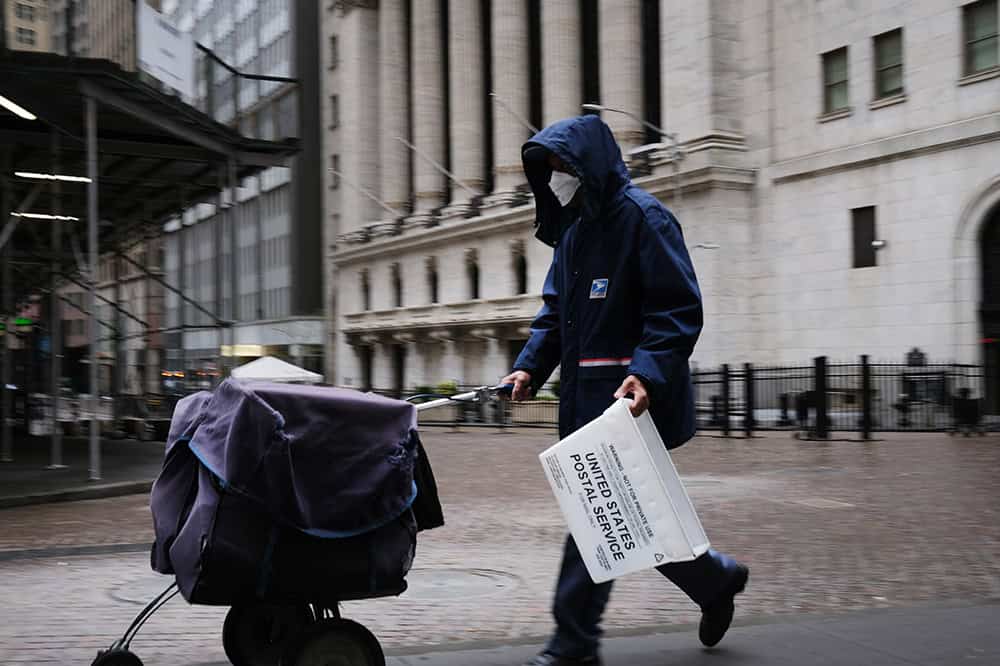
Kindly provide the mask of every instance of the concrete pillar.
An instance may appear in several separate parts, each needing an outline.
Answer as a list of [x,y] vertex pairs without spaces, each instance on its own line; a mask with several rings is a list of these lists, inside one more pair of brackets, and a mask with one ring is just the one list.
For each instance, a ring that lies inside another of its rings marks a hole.
[[[642,0],[600,0],[599,9],[600,87],[602,104],[629,112],[641,118],[644,114],[642,62]],[[634,119],[620,113],[607,113],[602,117],[612,130],[624,153],[643,142],[644,134],[642,125]]]
[[448,381],[454,381],[461,384],[464,380],[460,347],[450,331],[436,331],[431,334],[431,338],[440,344],[440,357],[436,372],[435,384]]
[[484,362],[484,375],[483,380],[486,384],[493,385],[509,373],[510,369],[507,364],[503,340],[499,338],[496,332],[492,336],[487,338],[487,350]]
[[542,76],[543,118],[546,125],[564,118],[581,114],[582,98],[581,23],[579,0],[546,0],[541,6]]
[[[456,0],[449,3],[449,116],[452,173],[474,192],[482,193],[484,185],[484,104],[486,93],[484,88],[481,2],[466,0]],[[456,212],[467,210],[473,193],[455,186],[452,190],[451,208]]]
[[408,91],[409,71],[409,54],[407,50],[407,25],[405,7],[405,0],[382,0],[378,14],[380,95],[379,100],[381,165],[381,197],[393,209],[406,211],[410,202],[410,173],[411,157],[409,149],[395,137],[402,137],[409,140],[409,118],[410,112]]
[[[340,170],[352,184],[379,196],[380,181],[379,118],[379,87],[376,83],[379,75],[379,24],[377,11],[348,3],[338,33],[341,46],[343,78],[341,108],[343,130],[339,148],[335,146],[332,152],[340,155]],[[385,213],[377,204],[342,179],[340,184],[341,208],[341,233],[359,230],[367,224],[382,218]]]
[[373,388],[382,391],[390,390],[394,388],[393,344],[389,342],[383,342],[374,346],[374,350],[372,364]]
[[[413,143],[420,152],[442,165],[445,161],[444,76],[440,4],[439,0],[412,0],[411,58],[413,94],[412,124],[413,128]],[[426,159],[415,157],[415,217],[427,217],[430,211],[440,206],[443,202],[447,187],[446,177],[435,169]]]
[[530,117],[530,92],[527,83],[530,76],[528,33],[528,16],[526,0],[510,0],[503,2],[491,2],[493,87],[499,102],[493,102],[494,168],[494,193],[490,198],[490,203],[503,203],[511,201],[516,187],[525,182],[520,153],[521,145],[532,135],[522,120]]

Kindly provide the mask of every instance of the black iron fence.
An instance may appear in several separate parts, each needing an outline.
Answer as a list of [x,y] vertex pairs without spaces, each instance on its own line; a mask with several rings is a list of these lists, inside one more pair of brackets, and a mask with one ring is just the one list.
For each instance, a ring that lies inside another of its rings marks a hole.
[[[821,356],[808,365],[786,366],[725,365],[715,370],[698,370],[693,373],[697,425],[700,431],[717,432],[727,436],[748,436],[758,431],[781,430],[797,432],[806,437],[825,438],[836,432],[854,433],[862,439],[879,432],[962,431],[969,433],[1000,429],[1000,416],[987,409],[988,386],[986,369],[979,365],[953,364],[905,364],[871,363],[866,356],[853,363],[831,363]],[[454,402],[420,412],[421,426],[461,426],[558,428],[559,400],[550,389],[534,400],[520,403],[498,400]],[[120,396],[114,406],[108,397],[104,420],[117,419],[117,429],[124,428],[129,435],[165,439],[173,409],[181,395]],[[417,393],[451,396],[473,391],[478,387],[448,384],[433,389],[423,387],[410,391],[374,390],[380,394],[399,399]],[[87,419],[80,411],[86,403],[66,396],[61,403],[59,420],[72,424]]]
[[825,357],[818,357],[812,365],[779,367],[746,365],[695,372],[693,376],[699,429],[718,431],[725,435],[749,434],[761,430],[795,430],[812,437],[825,438],[832,432],[854,432],[867,439],[873,432],[900,431],[984,431],[997,425],[992,417],[985,414],[986,374],[982,365],[940,364],[911,365],[872,363],[865,356],[855,363],[829,363]]

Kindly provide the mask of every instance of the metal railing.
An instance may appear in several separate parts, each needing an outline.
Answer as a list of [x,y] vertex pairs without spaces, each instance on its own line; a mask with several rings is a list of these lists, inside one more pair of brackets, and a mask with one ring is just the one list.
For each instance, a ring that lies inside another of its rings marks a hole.
[[[994,376],[984,366],[963,364],[913,364],[871,363],[866,356],[853,363],[829,363],[825,357],[817,357],[811,365],[775,366],[723,366],[717,369],[694,371],[692,377],[698,430],[730,436],[750,436],[759,431],[790,431],[822,440],[837,432],[855,433],[865,440],[880,432],[939,432],[1000,430],[1000,411],[987,408],[1000,396],[990,397],[988,377]],[[524,428],[558,428],[559,399],[547,391],[541,397],[524,403],[507,400],[449,401],[419,412],[421,426]],[[172,412],[182,395],[147,394],[140,396],[118,396],[114,412],[126,428],[159,439],[165,438]],[[375,393],[398,399],[426,393],[417,403],[474,391],[480,387],[450,384],[436,388],[420,387],[404,390],[373,389]],[[62,396],[59,421],[87,420],[77,396]],[[110,397],[103,399],[100,420],[111,419]]]
[[[553,397],[549,398],[544,397],[525,402],[512,402],[506,399],[473,402],[469,401],[453,402],[421,411],[419,417],[419,423],[423,426],[449,426],[454,427],[467,426],[549,428],[558,428],[559,401]],[[449,396],[477,390],[475,385],[457,385],[441,394],[425,387],[405,392],[395,390],[373,389],[375,393],[394,398],[404,398],[412,394],[427,393],[426,401],[434,400],[436,396]]]
[[852,432],[868,439],[874,432],[941,432],[965,429],[983,431],[998,426],[997,419],[986,413],[986,372],[984,366],[959,364],[931,364],[915,365],[872,363],[864,356],[856,363],[829,363],[825,357],[818,357],[811,366],[757,367],[747,364],[736,368],[724,366],[716,370],[698,371],[693,374],[698,425],[700,430],[715,430],[725,435],[740,434],[749,435],[758,430],[794,430],[816,438],[827,438],[831,432]]

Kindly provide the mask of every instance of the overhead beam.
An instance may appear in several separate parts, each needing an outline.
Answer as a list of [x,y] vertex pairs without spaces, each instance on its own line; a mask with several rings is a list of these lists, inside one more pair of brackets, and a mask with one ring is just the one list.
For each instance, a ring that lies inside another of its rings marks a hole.
[[109,106],[118,110],[172,135],[179,139],[216,153],[219,156],[228,157],[233,151],[229,146],[183,124],[151,111],[142,105],[131,101],[89,80],[82,80],[79,85],[82,93],[91,98],[100,100],[102,105]]
[[215,321],[218,326],[230,326],[233,322],[221,319],[220,317],[189,297],[182,291],[157,275],[151,272],[146,268],[123,253],[120,252],[116,255],[122,258],[128,263],[142,271],[142,272],[168,290],[176,294],[184,301],[190,304],[198,310]]

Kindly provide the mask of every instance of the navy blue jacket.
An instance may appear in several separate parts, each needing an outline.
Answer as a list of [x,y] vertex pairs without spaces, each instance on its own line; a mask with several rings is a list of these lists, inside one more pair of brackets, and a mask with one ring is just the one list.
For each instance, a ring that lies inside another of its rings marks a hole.
[[[561,230],[543,290],[544,304],[533,323],[530,338],[513,367],[530,372],[535,390],[545,383],[557,365],[561,365],[560,430],[562,438],[599,416],[614,400],[613,394],[629,373],[640,377],[650,394],[650,413],[668,449],[689,441],[695,431],[693,394],[688,362],[703,325],[701,295],[678,221],[656,198],[632,184],[618,146],[609,128],[597,116],[589,115],[560,121],[542,130],[523,147],[525,173],[536,197],[537,225]],[[572,217],[561,207],[547,184],[552,172],[545,160],[527,157],[539,145],[553,153],[581,179],[580,204]]]

